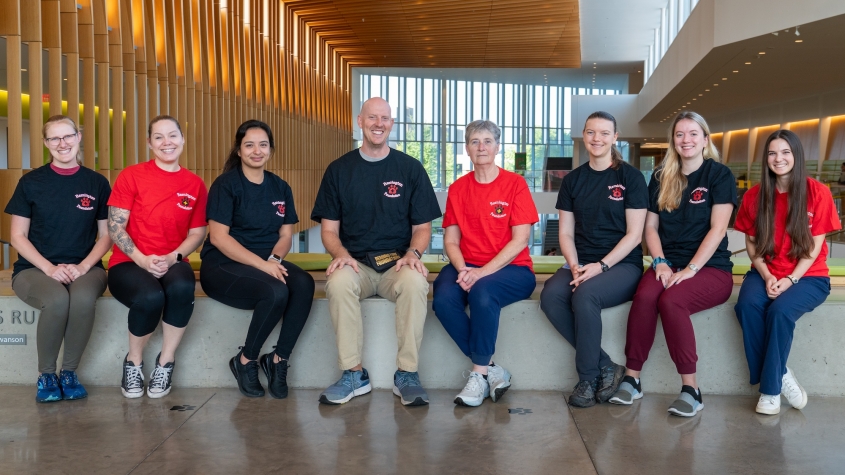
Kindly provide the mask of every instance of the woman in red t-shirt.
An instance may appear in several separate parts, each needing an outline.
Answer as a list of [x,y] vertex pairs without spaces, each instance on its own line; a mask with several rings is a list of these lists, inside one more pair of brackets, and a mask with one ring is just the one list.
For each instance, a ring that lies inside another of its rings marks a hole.
[[110,207],[108,221],[109,234],[115,244],[109,263],[108,279],[110,292],[119,301],[128,307],[129,351],[123,363],[122,394],[128,398],[139,398],[144,394],[143,363],[143,350],[157,326],[162,321],[163,343],[146,391],[150,398],[159,398],[169,394],[176,351],[192,314],[194,303],[195,281],[193,270],[185,258],[199,246],[206,234],[206,217],[207,191],[202,179],[178,164],[185,142],[179,123],[171,116],[158,116],[151,121],[148,130],[148,145],[154,156],[152,160],[127,167],[118,177],[108,203]]
[[807,403],[807,392],[800,386],[791,369],[786,366],[796,321],[825,301],[830,292],[830,281],[826,260],[828,252],[824,238],[826,233],[842,228],[828,187],[806,176],[803,148],[796,134],[788,130],[777,130],[769,136],[763,148],[766,168],[761,175],[761,182],[746,193],[736,219],[735,229],[746,233],[746,245],[753,267],[747,274],[741,288],[735,310],[743,331],[743,339],[752,385],[760,383],[760,396],[755,412],[772,415],[779,413],[781,394],[796,409],[802,409]]
[[[467,383],[453,402],[465,406],[479,406],[488,395],[495,403],[510,386],[510,373],[502,367],[493,363],[501,308],[530,296],[536,285],[528,244],[532,225],[538,221],[538,214],[525,179],[496,165],[495,160],[499,150],[500,130],[493,122],[478,120],[467,125],[465,135],[467,152],[475,169],[450,185],[442,227],[445,229],[444,246],[450,261],[441,271],[434,283],[434,312],[454,341],[473,364]],[[470,309],[472,319],[466,313],[467,304]]]

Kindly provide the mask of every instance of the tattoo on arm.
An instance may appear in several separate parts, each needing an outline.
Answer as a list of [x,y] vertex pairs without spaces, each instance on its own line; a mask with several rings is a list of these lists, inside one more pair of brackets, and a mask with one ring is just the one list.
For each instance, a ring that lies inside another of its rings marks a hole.
[[129,210],[109,206],[108,225],[108,230],[109,236],[119,249],[128,256],[135,251],[135,246],[133,241],[126,231],[126,227],[130,213]]

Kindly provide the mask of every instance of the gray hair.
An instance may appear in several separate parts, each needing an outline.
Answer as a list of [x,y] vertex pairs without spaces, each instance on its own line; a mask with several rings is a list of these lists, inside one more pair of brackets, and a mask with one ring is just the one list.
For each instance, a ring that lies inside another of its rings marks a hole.
[[482,131],[486,131],[492,134],[497,144],[500,143],[501,134],[501,130],[494,122],[487,120],[476,120],[466,125],[465,131],[465,142],[469,144],[470,137],[474,134]]

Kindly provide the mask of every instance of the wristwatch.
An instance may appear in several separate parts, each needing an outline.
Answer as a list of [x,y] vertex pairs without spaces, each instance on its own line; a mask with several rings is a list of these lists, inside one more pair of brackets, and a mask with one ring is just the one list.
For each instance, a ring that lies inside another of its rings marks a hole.
[[415,256],[419,259],[423,258],[422,257],[422,255],[419,251],[412,247],[409,247],[406,252],[413,252]]
[[177,252],[176,262],[178,263],[179,262],[183,260],[183,256],[182,254]]
[[275,254],[271,254],[268,258],[268,260],[271,260],[276,261],[276,262],[281,264],[282,259],[281,258],[281,257]]
[[606,272],[609,270],[609,266],[607,264],[600,260],[599,263],[601,266],[602,272]]
[[799,278],[795,278],[795,277],[791,275],[787,275],[787,278],[793,283],[791,284],[796,284],[799,282]]
[[700,269],[699,267],[692,263],[691,262],[688,266],[691,270],[697,273]]

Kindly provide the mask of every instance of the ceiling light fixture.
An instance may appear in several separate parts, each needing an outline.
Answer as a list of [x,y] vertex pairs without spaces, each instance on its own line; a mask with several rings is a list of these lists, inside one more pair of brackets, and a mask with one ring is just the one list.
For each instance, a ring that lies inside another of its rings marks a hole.
[[733,73],[737,73],[740,71],[736,70],[733,70]]
[[765,55],[767,53],[762,51],[757,54],[761,55]]
[[804,41],[800,39],[798,39],[794,41],[796,42],[794,43],[801,43]]
[[746,65],[750,65],[752,63],[750,62],[745,62]]

